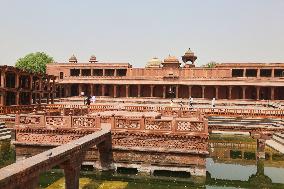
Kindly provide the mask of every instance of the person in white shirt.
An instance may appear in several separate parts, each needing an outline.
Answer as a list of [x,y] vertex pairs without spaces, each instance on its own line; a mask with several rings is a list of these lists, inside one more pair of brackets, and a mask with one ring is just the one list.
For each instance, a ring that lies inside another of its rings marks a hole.
[[212,109],[213,108],[215,108],[215,98],[213,98],[211,102]]
[[193,108],[193,99],[190,95],[189,102],[189,107],[192,108]]
[[96,97],[94,96],[91,97],[91,102],[94,103],[95,103],[96,99]]

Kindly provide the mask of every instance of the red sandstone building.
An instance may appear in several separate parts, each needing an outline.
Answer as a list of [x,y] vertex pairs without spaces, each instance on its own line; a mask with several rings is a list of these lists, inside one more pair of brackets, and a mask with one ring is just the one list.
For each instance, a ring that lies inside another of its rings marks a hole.
[[[65,97],[78,96],[83,92],[87,95],[118,97],[146,97],[169,98],[190,98],[188,97],[211,99],[215,97],[217,99],[248,99],[259,100],[263,99],[272,100],[284,100],[284,63],[226,63],[218,64],[213,68],[195,67],[194,62],[197,58],[192,51],[189,50],[182,56],[183,64],[175,56],[170,56],[161,61],[156,58],[151,59],[147,64],[145,68],[134,68],[128,63],[97,62],[95,55],[91,57],[88,63],[78,63],[76,57],[72,56],[67,63],[52,63],[47,65],[47,74],[51,74],[57,76],[57,97]],[[190,62],[193,64],[186,63]]]
[[5,106],[14,105],[28,105],[32,104],[41,103],[41,101],[45,101],[47,103],[53,103],[55,91],[55,77],[51,75],[43,74],[39,74],[31,73],[11,66],[7,66],[3,65],[5,66],[0,66],[0,73],[1,77],[0,82],[0,106],[7,105]]

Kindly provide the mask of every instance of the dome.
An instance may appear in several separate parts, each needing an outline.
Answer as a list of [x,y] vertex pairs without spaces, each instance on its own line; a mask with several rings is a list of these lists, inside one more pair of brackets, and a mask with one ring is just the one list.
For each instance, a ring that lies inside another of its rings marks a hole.
[[146,67],[160,67],[161,65],[161,60],[156,57],[152,58],[151,61],[150,59],[146,65]]
[[194,52],[190,50],[192,49],[189,48],[185,53],[185,55],[190,56],[194,56]]
[[93,63],[97,62],[95,54],[94,56],[93,54],[90,58],[89,62],[92,63]]
[[75,55],[73,55],[69,58],[69,62],[72,63],[77,63],[77,57],[76,59]]
[[168,57],[164,59],[164,63],[179,63],[179,60],[174,56],[169,55]]
[[189,61],[192,62],[193,65],[194,63],[197,58],[197,56],[195,56],[193,50],[192,52],[190,48],[189,48],[182,57],[183,62],[185,63]]

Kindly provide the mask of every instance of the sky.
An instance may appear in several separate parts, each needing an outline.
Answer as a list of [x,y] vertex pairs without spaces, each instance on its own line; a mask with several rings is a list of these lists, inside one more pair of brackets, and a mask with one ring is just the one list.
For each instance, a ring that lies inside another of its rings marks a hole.
[[145,0],[141,1],[127,0],[113,1],[107,0],[40,0],[0,0],[0,65],[14,65],[17,59],[31,52],[45,52],[54,58],[55,62],[65,62],[74,54],[80,62],[88,62],[91,55],[95,55],[100,62],[128,62],[135,67],[143,67],[153,56],[164,60],[168,55],[177,56],[181,61],[181,57],[188,48],[195,52],[198,58],[196,62],[198,66],[205,64],[211,61],[220,62],[284,62],[284,0],[278,0],[194,0]]

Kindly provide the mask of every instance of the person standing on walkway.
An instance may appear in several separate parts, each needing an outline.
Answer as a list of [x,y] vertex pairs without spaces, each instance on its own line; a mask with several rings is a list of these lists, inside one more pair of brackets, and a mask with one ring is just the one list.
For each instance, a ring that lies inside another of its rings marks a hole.
[[190,95],[189,102],[189,108],[193,108],[193,99]]
[[213,98],[211,102],[211,107],[214,108],[215,108],[215,98]]

